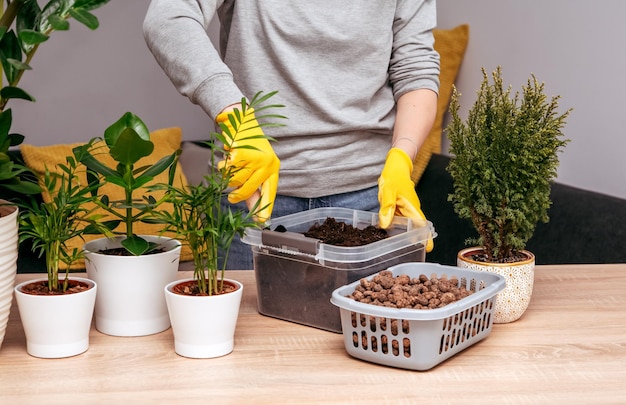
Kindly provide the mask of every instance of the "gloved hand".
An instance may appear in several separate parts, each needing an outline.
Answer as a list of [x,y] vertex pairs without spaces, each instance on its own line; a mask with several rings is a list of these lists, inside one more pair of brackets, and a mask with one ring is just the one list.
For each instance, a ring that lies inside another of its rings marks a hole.
[[[414,188],[415,186],[411,178],[411,174],[413,167],[411,159],[402,149],[396,148],[391,148],[388,153],[384,167],[378,182],[379,190],[378,197],[380,205],[379,218],[379,223],[382,228],[388,228],[391,224],[394,215],[406,217],[416,222],[422,220],[426,219],[422,211],[420,202]],[[426,244],[426,251],[430,252],[434,245],[431,237]]]
[[[229,202],[234,203],[246,200],[250,209],[258,197],[259,188],[261,188],[260,202],[258,206],[259,210],[256,215],[256,219],[261,222],[267,221],[271,216],[278,185],[280,162],[269,143],[255,117],[253,109],[248,108],[236,132],[230,120],[228,112],[221,112],[216,119],[217,123],[226,127],[234,139],[229,145],[225,145],[225,149],[230,152],[230,157],[218,163],[218,168],[235,169],[228,185],[235,188],[228,196]],[[223,133],[227,141],[232,138]]]

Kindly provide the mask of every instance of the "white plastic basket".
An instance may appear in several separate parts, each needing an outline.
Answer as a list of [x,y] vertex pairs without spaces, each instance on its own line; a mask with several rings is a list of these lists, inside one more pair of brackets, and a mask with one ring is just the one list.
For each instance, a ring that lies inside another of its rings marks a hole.
[[[501,275],[430,263],[413,262],[401,264],[388,268],[394,276],[405,274],[413,278],[423,274],[429,277],[457,277],[460,286],[475,292],[467,297],[438,309],[398,309],[362,303],[346,297],[354,291],[359,281],[354,282],[333,291],[331,302],[340,308],[341,321],[345,347],[348,353],[353,357],[379,364],[414,370],[427,370],[486,337],[490,334],[492,327],[492,316],[496,294],[505,287],[505,279]],[[372,279],[375,275],[366,278]]]

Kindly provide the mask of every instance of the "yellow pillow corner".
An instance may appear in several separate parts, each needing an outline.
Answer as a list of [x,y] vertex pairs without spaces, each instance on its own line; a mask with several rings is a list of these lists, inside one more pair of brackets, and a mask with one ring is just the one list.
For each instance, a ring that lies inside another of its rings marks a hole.
[[433,29],[434,40],[434,49],[440,54],[440,84],[436,118],[433,127],[420,150],[413,161],[414,165],[411,177],[414,182],[419,181],[433,153],[441,153],[441,145],[443,129],[443,120],[448,108],[452,91],[452,87],[455,81],[461,66],[469,40],[469,24],[463,24],[450,29]]
[[[66,157],[72,155],[72,148],[83,144],[74,142],[73,144],[60,144],[44,146],[37,146],[26,144],[20,145],[20,150],[25,163],[38,177],[42,179],[47,166],[50,171],[57,170],[59,164],[66,162]],[[155,130],[149,134],[154,145],[154,150],[152,154],[140,160],[137,165],[150,165],[155,163],[164,156],[169,155],[180,149],[182,138],[182,130],[178,127],[173,127]],[[161,226],[157,224],[148,224],[137,222],[134,226],[134,233],[141,235],[160,235]],[[124,194],[123,189],[110,183],[102,187],[102,193],[109,195],[111,200],[123,199]],[[68,242],[68,248],[71,250],[75,248],[81,249],[84,243],[102,237],[102,235],[83,235],[83,239],[76,237]],[[177,166],[177,174],[174,184],[180,187],[188,185],[186,177],[179,162]],[[192,256],[189,247],[183,244],[180,256],[180,261],[192,260]],[[168,173],[164,172],[154,178],[153,183],[165,183],[168,179]],[[110,157],[103,155],[99,157],[104,164],[114,167],[115,163]],[[85,269],[84,260],[79,260],[71,266],[72,270]],[[42,196],[44,201],[48,202],[52,199],[45,192]],[[173,232],[165,232],[162,236],[175,237]],[[164,204],[163,208],[168,210],[168,205]],[[102,210],[103,215],[107,213]]]

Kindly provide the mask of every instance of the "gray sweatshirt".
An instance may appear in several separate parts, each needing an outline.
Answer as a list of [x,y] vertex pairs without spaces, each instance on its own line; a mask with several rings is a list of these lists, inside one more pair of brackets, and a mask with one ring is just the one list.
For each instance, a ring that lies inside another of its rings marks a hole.
[[[179,91],[201,107],[213,119],[225,107],[260,92],[279,91],[270,101],[287,106],[274,112],[288,116],[285,127],[268,129],[266,134],[277,139],[272,145],[281,162],[278,194],[310,198],[359,190],[375,185],[382,169],[391,141],[397,99],[406,92],[422,88],[439,91],[439,56],[433,49],[432,29],[436,24],[435,0],[360,0],[345,2],[334,0],[152,0],[143,25],[146,42],[157,61]],[[217,12],[221,22],[220,53],[215,49],[207,34],[209,24]]]

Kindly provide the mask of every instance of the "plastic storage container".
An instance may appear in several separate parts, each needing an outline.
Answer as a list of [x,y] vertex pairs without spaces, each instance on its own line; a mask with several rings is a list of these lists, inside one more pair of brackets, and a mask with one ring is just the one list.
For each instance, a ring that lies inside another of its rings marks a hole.
[[422,274],[438,277],[446,275],[449,279],[454,276],[459,280],[459,285],[475,292],[469,296],[438,309],[397,309],[358,302],[346,296],[351,295],[360,281],[333,290],[331,302],[340,308],[345,350],[353,357],[371,362],[400,368],[416,370],[427,370],[488,336],[492,330],[493,310],[496,296],[505,286],[505,279],[501,275],[429,263],[404,263],[388,269],[395,275],[407,274],[411,277],[417,277]]
[[[425,221],[422,226],[416,227],[406,218],[396,216],[388,230],[390,236],[383,240],[357,247],[344,247],[325,244],[316,239],[303,236],[315,223],[321,224],[329,217],[361,229],[378,223],[378,213],[341,208],[319,208],[273,219],[269,230],[248,229],[242,241],[252,246],[258,298],[258,310],[261,314],[334,332],[341,333],[341,322],[338,308],[329,302],[334,289],[402,262],[419,262],[425,259],[425,241],[436,236],[432,223]],[[287,232],[281,232],[274,230],[281,224]]]

